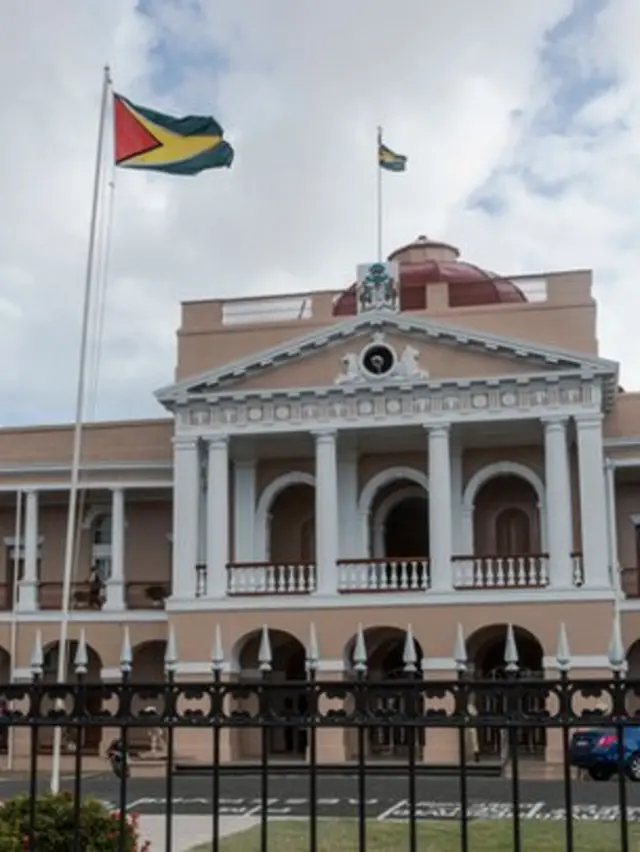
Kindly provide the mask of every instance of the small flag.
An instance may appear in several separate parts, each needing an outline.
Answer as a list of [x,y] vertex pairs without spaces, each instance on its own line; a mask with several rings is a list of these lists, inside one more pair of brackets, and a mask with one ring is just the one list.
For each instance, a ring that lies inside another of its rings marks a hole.
[[379,166],[383,169],[390,171],[399,172],[405,171],[407,166],[407,156],[396,153],[386,146],[381,142],[379,142],[378,149],[378,156]]
[[223,139],[223,129],[211,116],[188,116],[177,118],[137,105],[120,95],[114,93],[114,124],[115,164],[120,167],[169,173],[179,175],[194,175],[204,170],[232,166],[234,151],[231,145]]

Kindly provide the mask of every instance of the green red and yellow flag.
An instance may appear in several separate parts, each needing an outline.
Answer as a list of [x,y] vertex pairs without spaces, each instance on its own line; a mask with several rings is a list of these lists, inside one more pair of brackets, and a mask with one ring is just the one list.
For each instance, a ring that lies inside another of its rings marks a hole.
[[169,173],[179,175],[195,175],[204,170],[231,166],[234,156],[234,149],[223,137],[223,129],[212,117],[192,115],[178,118],[137,105],[121,95],[114,93],[114,138],[115,164],[120,167]]

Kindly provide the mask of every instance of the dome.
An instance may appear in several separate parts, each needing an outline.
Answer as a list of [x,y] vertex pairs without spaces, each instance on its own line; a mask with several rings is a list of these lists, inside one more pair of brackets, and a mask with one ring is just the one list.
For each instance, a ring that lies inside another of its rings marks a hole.
[[[390,254],[388,260],[399,264],[400,310],[426,310],[428,300],[428,286],[432,284],[448,283],[449,287],[449,304],[451,308],[468,307],[504,303],[523,303],[527,301],[526,297],[514,283],[493,273],[467,262],[459,260],[459,249],[446,243],[433,241],[421,235],[415,241],[396,250]],[[357,313],[356,284],[354,283],[337,298],[333,311],[334,316],[349,316]]]

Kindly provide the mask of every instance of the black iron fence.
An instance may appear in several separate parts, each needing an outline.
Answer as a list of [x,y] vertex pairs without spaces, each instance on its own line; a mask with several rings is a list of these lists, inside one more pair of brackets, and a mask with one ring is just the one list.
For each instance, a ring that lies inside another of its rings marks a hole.
[[[580,680],[570,676],[570,657],[562,630],[555,675],[543,678],[520,672],[512,631],[507,631],[503,679],[478,679],[468,670],[463,636],[459,635],[454,659],[458,670],[450,679],[434,679],[424,675],[410,630],[406,639],[403,675],[382,681],[369,675],[362,633],[355,644],[352,678],[324,680],[312,630],[304,680],[280,680],[272,669],[268,632],[264,632],[255,678],[234,681],[227,672],[219,644],[213,654],[210,679],[184,683],[178,676],[174,641],[169,636],[164,683],[134,683],[130,677],[131,659],[126,640],[119,683],[88,683],[86,644],[80,639],[68,684],[49,683],[43,675],[41,648],[34,649],[31,683],[0,686],[4,709],[0,729],[9,731],[24,751],[27,774],[19,817],[21,845],[4,845],[0,829],[0,849],[88,852],[87,837],[79,830],[92,780],[87,774],[87,742],[98,739],[114,773],[106,780],[112,812],[108,838],[95,849],[128,852],[144,848],[131,838],[131,801],[141,799],[137,755],[141,738],[154,738],[158,758],[164,837],[157,851],[174,849],[176,806],[184,773],[198,773],[198,786],[210,826],[211,852],[240,848],[222,837],[224,786],[230,776],[242,773],[253,792],[254,834],[242,845],[243,852],[279,850],[273,807],[285,775],[296,775],[296,790],[306,804],[298,826],[303,835],[300,852],[319,852],[326,815],[326,789],[349,777],[349,807],[339,816],[352,821],[352,850],[365,852],[377,827],[369,804],[374,778],[393,773],[396,785],[403,785],[402,806],[389,809],[399,832],[393,843],[398,852],[438,848],[422,841],[425,789],[436,797],[431,818],[454,820],[455,845],[441,847],[472,852],[475,823],[496,818],[478,796],[478,775],[485,772],[476,744],[489,738],[477,735],[492,730],[498,737],[500,816],[509,821],[510,848],[517,852],[541,848],[526,842],[527,816],[523,790],[530,757],[522,747],[530,731],[560,757],[554,788],[559,801],[551,816],[566,852],[582,849],[578,836],[584,814],[576,818],[577,773],[584,771],[600,782],[611,776],[606,789],[613,844],[601,849],[634,850],[636,781],[640,781],[640,720],[632,708],[640,683],[626,679],[620,642],[612,642],[610,675]],[[68,754],[64,783],[73,831],[66,845],[57,846],[48,834],[50,823],[40,817],[52,769],[40,746],[57,729]],[[198,744],[200,764],[179,768],[180,738],[186,736]],[[429,780],[434,773],[449,773],[447,805],[437,806],[440,781]],[[434,742],[440,748],[447,731],[449,761],[429,762]],[[375,744],[391,743],[392,762],[381,762]],[[297,762],[278,762],[278,742]],[[237,749],[242,737],[252,742],[252,756]],[[336,742],[342,752],[342,766],[336,767]],[[537,755],[540,773],[549,754]]]

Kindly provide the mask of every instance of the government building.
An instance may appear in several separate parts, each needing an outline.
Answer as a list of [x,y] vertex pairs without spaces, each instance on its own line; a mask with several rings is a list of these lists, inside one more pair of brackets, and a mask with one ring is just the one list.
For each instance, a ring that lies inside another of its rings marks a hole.
[[[267,625],[274,678],[304,678],[306,643],[313,623],[319,651],[318,679],[352,678],[355,635],[362,624],[370,678],[399,677],[409,624],[424,678],[455,679],[454,647],[459,623],[466,637],[468,666],[475,674],[498,679],[503,672],[506,625],[513,625],[521,672],[554,675],[559,626],[565,623],[574,676],[606,676],[614,612],[619,612],[629,667],[639,666],[640,395],[619,386],[619,365],[599,353],[592,275],[586,269],[517,276],[482,270],[446,243],[420,237],[380,262],[357,265],[345,290],[183,303],[173,381],[155,392],[159,415],[155,420],[94,423],[85,427],[78,529],[70,601],[70,656],[83,630],[89,647],[89,678],[118,681],[124,626],[129,626],[133,681],[162,680],[167,637],[175,634],[178,681],[211,678],[211,651],[218,625],[225,654],[223,679],[236,680],[258,673],[262,627]],[[0,429],[0,664],[4,679],[28,680],[31,650],[39,630],[44,646],[44,678],[56,678],[73,429],[68,425]],[[560,754],[559,732],[523,731],[521,756],[552,761]],[[318,760],[338,762],[353,758],[353,738],[341,731],[326,731],[319,742]],[[259,753],[258,732],[232,732],[222,744],[225,760],[251,760]],[[456,734],[424,737],[420,759],[432,763],[452,761]],[[273,756],[304,758],[304,739],[275,729],[269,746]],[[370,755],[384,759],[402,754],[402,736],[370,736],[367,745]],[[480,732],[480,759],[495,757],[501,748],[496,731]],[[187,732],[176,747],[186,755],[198,753],[198,737]],[[100,748],[100,731],[87,737],[87,750]]]

